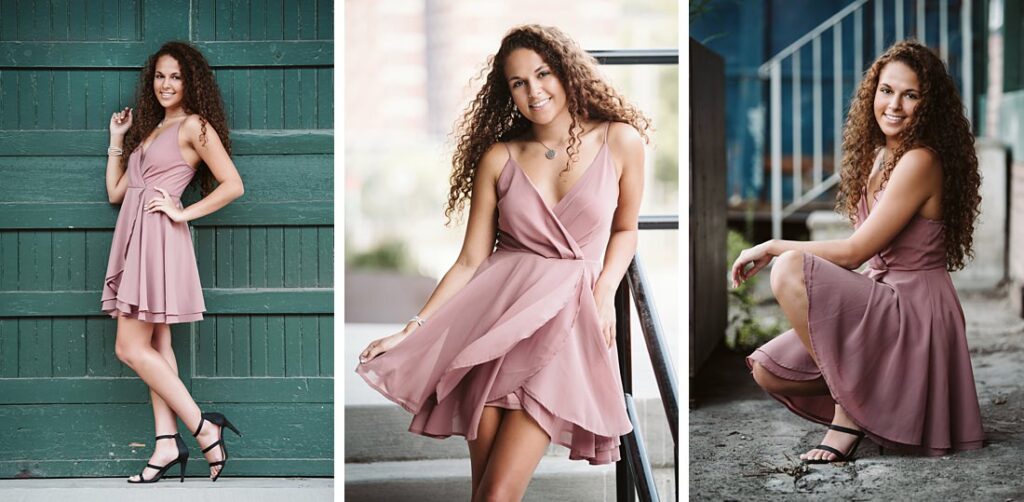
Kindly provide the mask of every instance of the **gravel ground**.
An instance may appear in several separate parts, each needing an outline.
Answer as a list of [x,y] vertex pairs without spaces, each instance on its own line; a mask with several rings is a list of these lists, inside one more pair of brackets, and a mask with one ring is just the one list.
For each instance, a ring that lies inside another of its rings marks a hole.
[[1014,316],[1004,297],[977,295],[962,298],[968,325],[968,338],[986,437],[985,448],[941,457],[896,456],[889,452],[880,456],[878,447],[865,438],[852,462],[833,465],[802,465],[797,455],[819,443],[825,428],[798,417],[759,389],[750,377],[741,354],[720,349],[691,381],[690,426],[690,500],[699,500],[943,500],[1024,501],[1024,321]]

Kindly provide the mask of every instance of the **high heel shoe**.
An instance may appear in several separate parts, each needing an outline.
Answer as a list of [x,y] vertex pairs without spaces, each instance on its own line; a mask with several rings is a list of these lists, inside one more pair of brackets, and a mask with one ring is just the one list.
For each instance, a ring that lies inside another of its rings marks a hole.
[[228,454],[225,443],[223,439],[223,433],[224,427],[231,429],[237,436],[242,437],[242,435],[238,430],[223,414],[215,412],[202,413],[200,422],[193,435],[196,439],[200,433],[205,422],[210,422],[220,427],[219,436],[215,442],[202,449],[203,455],[217,446],[221,447],[223,459],[208,463],[211,467],[216,466],[221,466],[217,473],[211,480],[215,482],[220,477],[228,458]]
[[865,434],[863,431],[856,430],[833,424],[828,429],[856,436],[857,439],[847,453],[843,453],[836,449],[827,445],[820,444],[814,448],[830,452],[834,454],[836,458],[832,460],[821,459],[805,460],[804,462],[810,464],[819,464],[841,462],[846,462],[852,460],[853,456]]
[[167,439],[174,439],[179,453],[177,458],[164,466],[158,466],[146,463],[146,467],[154,469],[158,471],[152,478],[148,479],[144,477],[145,468],[139,474],[137,480],[127,479],[128,483],[153,483],[161,480],[167,471],[176,464],[180,465],[180,483],[184,480],[189,453],[188,449],[180,435],[176,433],[172,435],[163,435],[154,437],[156,440]]

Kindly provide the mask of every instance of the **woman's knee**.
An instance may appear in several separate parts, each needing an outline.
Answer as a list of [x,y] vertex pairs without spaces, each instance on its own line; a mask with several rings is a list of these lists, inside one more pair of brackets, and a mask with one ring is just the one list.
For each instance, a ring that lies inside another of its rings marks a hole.
[[752,369],[752,374],[755,381],[762,389],[770,393],[780,394],[783,393],[785,385],[783,385],[779,378],[773,375],[758,362],[755,361]]
[[128,342],[122,337],[118,337],[115,343],[115,353],[118,359],[123,363],[131,367],[137,358],[139,348]]
[[796,251],[790,250],[784,252],[776,258],[772,266],[770,278],[772,290],[777,298],[790,288],[799,287],[803,287],[803,253]]

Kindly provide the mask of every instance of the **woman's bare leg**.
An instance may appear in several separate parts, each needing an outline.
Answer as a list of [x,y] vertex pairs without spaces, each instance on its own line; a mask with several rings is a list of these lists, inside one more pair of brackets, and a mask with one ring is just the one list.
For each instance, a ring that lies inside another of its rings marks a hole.
[[[150,388],[150,395],[154,413],[155,431],[155,436],[172,435],[177,433],[176,415],[157,393]],[[161,355],[176,374],[178,370],[174,353],[172,347],[170,326],[166,324],[153,324],[152,347]],[[178,452],[175,441],[171,440],[160,440],[155,442],[154,452],[147,463],[155,465],[165,465],[177,458]],[[143,473],[144,479],[152,479],[156,474],[157,470],[147,467]],[[138,479],[138,475],[133,475],[132,480]]]
[[467,442],[471,460],[472,482],[472,500],[475,500],[477,490],[487,466],[492,446],[502,421],[505,410],[497,407],[485,406],[483,410],[478,428],[477,439]]
[[[201,411],[178,376],[176,367],[172,367],[161,353],[154,348],[154,324],[119,316],[115,349],[118,358],[135,371],[150,388],[152,396],[154,392],[172,412],[179,417],[189,430],[194,432],[200,423]],[[205,423],[197,440],[200,445],[209,445],[216,441],[220,434],[219,427],[212,423]],[[222,459],[221,448],[215,448],[205,454],[208,461],[217,461]],[[219,470],[221,466],[211,467],[211,477]],[[159,442],[171,442],[166,440]]]
[[[815,363],[819,363],[811,343],[808,324],[808,314],[809,304],[803,271],[803,253],[788,251],[778,257],[772,267],[771,284],[774,295],[791,325]],[[828,445],[842,452],[848,452],[857,438],[849,434],[829,430],[821,443]],[[838,404],[835,407],[835,416],[832,423],[856,430],[861,430]],[[799,457],[806,460],[819,459],[834,460],[835,454],[814,448]]]
[[532,475],[550,443],[550,439],[544,430],[523,410],[509,410],[505,412],[492,447],[487,465],[473,500],[476,502],[517,501],[522,498],[531,479]]

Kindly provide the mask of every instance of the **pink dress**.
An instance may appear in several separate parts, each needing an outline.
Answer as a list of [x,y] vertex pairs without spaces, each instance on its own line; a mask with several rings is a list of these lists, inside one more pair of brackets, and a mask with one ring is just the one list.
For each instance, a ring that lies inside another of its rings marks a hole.
[[191,236],[187,223],[177,223],[161,212],[146,213],[144,207],[147,201],[162,196],[156,188],[165,189],[181,207],[180,196],[196,172],[182,158],[178,142],[178,132],[183,121],[159,133],[144,153],[141,145],[132,152],[127,163],[128,185],[116,223],[101,300],[101,309],[112,317],[125,316],[152,323],[177,323],[201,320],[205,309]]
[[599,319],[592,291],[600,271],[618,195],[618,181],[606,141],[594,161],[560,202],[549,208],[523,170],[510,155],[498,180],[498,242],[496,250],[478,269],[470,282],[398,346],[357,368],[356,372],[378,391],[414,415],[409,431],[440,439],[456,434],[474,440],[484,405],[525,410],[556,443],[570,448],[570,458],[602,464],[619,460],[619,436],[632,431],[625,409],[615,347],[608,349],[599,330]]
[[[873,441],[887,448],[925,455],[943,455],[953,451],[981,448],[983,440],[980,411],[967,344],[963,311],[946,266],[943,223],[916,215],[887,247],[870,259],[862,275],[810,254],[805,254],[803,271],[809,303],[808,321],[811,343],[821,365],[820,371],[793,330],[787,331],[755,351],[746,361],[751,368],[755,360],[771,373],[787,380],[808,381],[823,377],[833,396],[794,397],[771,394],[800,416],[826,425],[832,421],[836,401]],[[864,221],[869,213],[863,197],[858,210],[858,221]]]

